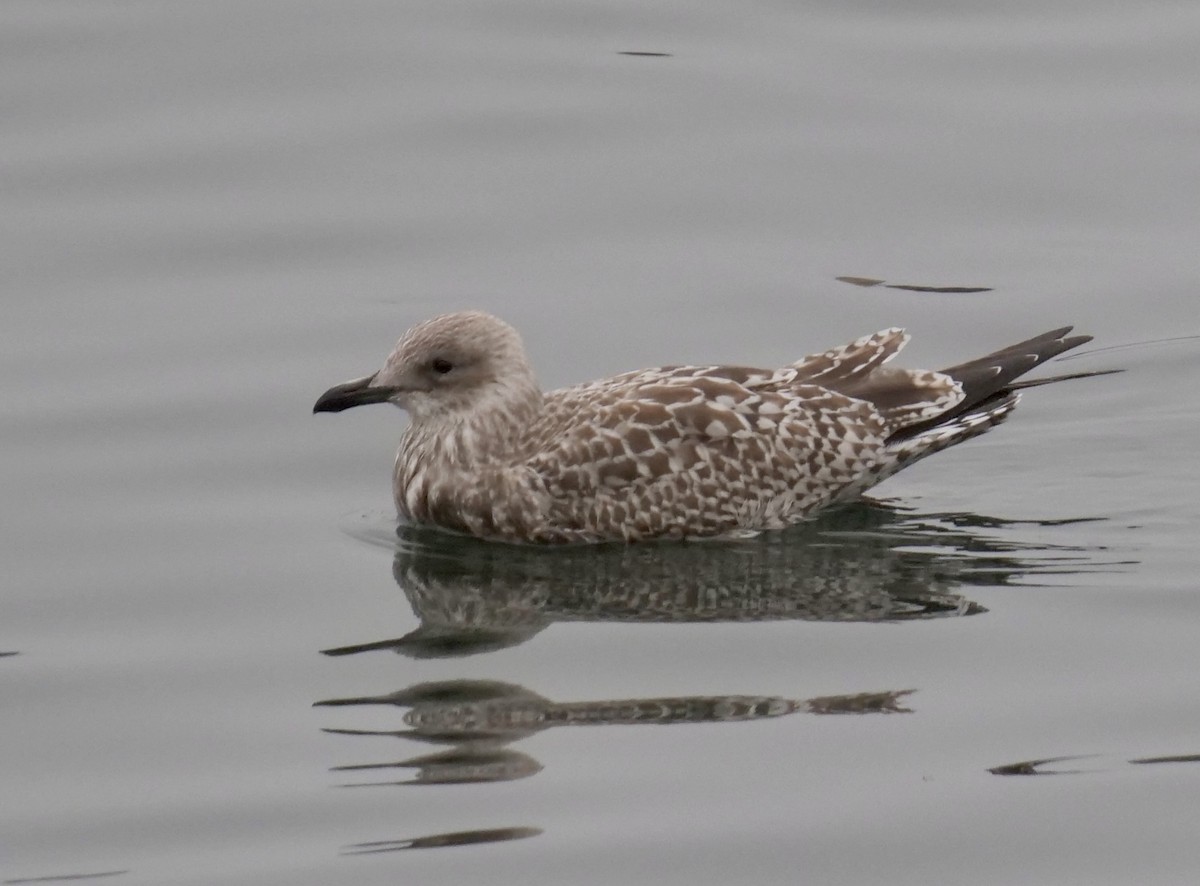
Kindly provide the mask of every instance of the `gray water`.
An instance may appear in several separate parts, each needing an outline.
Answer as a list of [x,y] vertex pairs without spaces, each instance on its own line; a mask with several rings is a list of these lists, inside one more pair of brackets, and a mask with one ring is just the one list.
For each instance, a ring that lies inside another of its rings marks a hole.
[[[1194,883],[1200,736],[1197,566],[1200,286],[1200,8],[1193,3],[910,4],[245,2],[11,2],[0,8],[3,566],[0,624],[0,880],[96,875],[127,884],[532,883]],[[387,477],[404,415],[383,407],[313,417],[310,405],[327,386],[374,369],[405,327],[443,309],[491,309],[520,327],[547,388],[641,366],[694,361],[777,365],[893,324],[913,332],[906,365],[943,366],[1069,322],[1097,338],[1053,371],[1127,370],[1029,392],[1015,418],[992,434],[922,463],[879,487],[880,502],[744,545],[595,550],[550,560],[395,528]],[[953,294],[848,285],[837,276],[992,290]]]

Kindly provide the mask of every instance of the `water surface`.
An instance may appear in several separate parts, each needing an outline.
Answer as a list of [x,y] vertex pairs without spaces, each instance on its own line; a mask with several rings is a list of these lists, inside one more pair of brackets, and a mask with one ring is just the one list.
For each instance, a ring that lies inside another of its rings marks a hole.
[[[692,4],[250,3],[8,3],[0,13],[4,257],[2,518],[6,571],[1,597],[0,880],[93,875],[114,883],[795,883],[1183,883],[1200,867],[1194,831],[1200,772],[1196,567],[1199,317],[1196,306],[1200,8],[1183,2],[1018,4],[1003,7]],[[403,328],[440,310],[490,309],[518,325],[547,387],[643,366],[691,361],[778,364],[893,324],[913,331],[907,365],[943,366],[1071,321],[1097,338],[1055,371],[1127,370],[1030,392],[1013,420],[987,437],[921,463],[879,488],[884,501],[748,544],[593,550],[553,558],[394,530],[387,477],[403,415],[386,408],[312,417],[321,390],[377,366]],[[989,291],[945,292],[854,286],[837,277]]]

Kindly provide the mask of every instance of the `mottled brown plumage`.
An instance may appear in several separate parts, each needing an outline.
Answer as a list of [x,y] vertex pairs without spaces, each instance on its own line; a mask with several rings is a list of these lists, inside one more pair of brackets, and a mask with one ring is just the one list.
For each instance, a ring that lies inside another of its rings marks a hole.
[[484,538],[513,542],[585,542],[744,535],[790,525],[833,503],[846,501],[915,460],[986,431],[1007,417],[1019,399],[1013,379],[1046,360],[1091,339],[1062,328],[940,372],[885,367],[909,339],[901,329],[888,329],[775,370],[725,366],[684,366],[641,370],[542,394],[517,332],[504,322],[481,312],[462,312],[434,318],[406,332],[380,372],[328,390],[313,411],[336,411],[369,402],[392,402],[408,411],[412,420],[401,441],[394,472],[394,497],[402,516]]

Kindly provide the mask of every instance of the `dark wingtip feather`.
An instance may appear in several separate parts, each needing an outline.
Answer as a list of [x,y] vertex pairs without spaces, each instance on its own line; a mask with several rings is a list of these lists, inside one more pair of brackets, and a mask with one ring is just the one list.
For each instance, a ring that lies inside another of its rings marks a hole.
[[1009,346],[987,355],[941,370],[962,383],[967,396],[959,408],[965,411],[1003,388],[1015,379],[1052,358],[1092,340],[1088,335],[1067,336],[1074,327],[1065,326]]
[[982,357],[940,370],[957,380],[963,388],[965,397],[957,407],[932,419],[905,428],[896,436],[907,437],[943,423],[976,409],[991,399],[1017,389],[1047,383],[1056,379],[1013,383],[1016,379],[1043,363],[1067,351],[1091,341],[1091,335],[1068,336],[1074,326],[1065,326],[1012,345]]

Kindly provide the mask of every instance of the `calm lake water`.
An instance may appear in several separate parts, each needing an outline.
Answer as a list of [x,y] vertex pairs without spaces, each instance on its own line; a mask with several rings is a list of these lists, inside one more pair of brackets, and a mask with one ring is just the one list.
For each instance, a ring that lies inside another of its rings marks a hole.
[[[1200,263],[1200,6],[1194,3],[878,4],[351,2],[21,2],[0,7],[3,447],[0,476],[4,577],[0,590],[0,882],[91,876],[118,884],[632,883],[1059,884],[1193,883],[1200,874],[1196,816],[1200,779],[1200,469]],[[777,365],[893,324],[915,334],[902,363],[944,366],[1068,322],[1097,338],[1051,371],[1127,370],[1030,392],[1010,424],[887,481],[872,504],[748,543],[530,553],[395,528],[388,474],[404,415],[386,407],[313,417],[311,403],[330,385],[375,369],[404,328],[441,310],[487,308],[520,327],[547,388],[646,365],[695,361]],[[838,282],[839,275],[991,292],[933,293]]]

